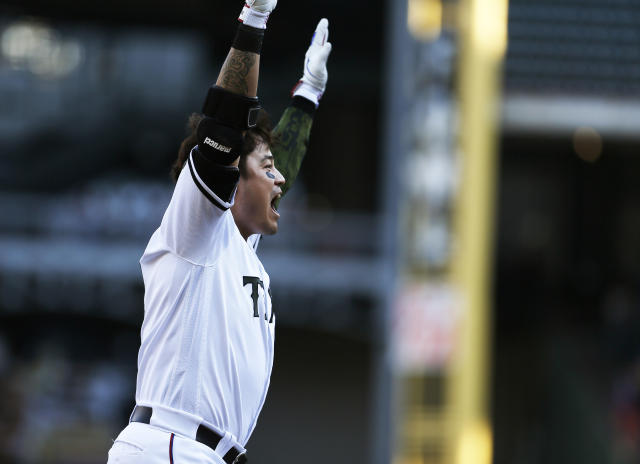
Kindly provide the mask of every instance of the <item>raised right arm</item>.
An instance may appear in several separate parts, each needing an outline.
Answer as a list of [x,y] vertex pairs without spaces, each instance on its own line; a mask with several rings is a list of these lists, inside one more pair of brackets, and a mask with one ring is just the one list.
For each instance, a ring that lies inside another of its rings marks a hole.
[[257,93],[261,47],[267,20],[270,13],[275,7],[277,0],[248,0],[239,18],[240,22],[235,39],[218,76],[216,84],[210,88],[202,110],[205,118],[200,121],[197,130],[198,143],[189,156],[188,164],[193,180],[204,196],[220,209],[225,210],[231,207],[236,186],[239,179],[238,162],[243,143],[243,132],[254,125],[260,108]]
[[[148,250],[152,255],[154,250],[162,251],[168,249],[192,263],[207,264],[214,261],[218,249],[224,246],[228,233],[227,221],[221,220],[228,209],[232,206],[239,176],[238,162],[243,143],[243,134],[253,123],[259,109],[257,90],[260,49],[268,14],[275,5],[277,0],[249,0],[243,10],[235,39],[214,85],[209,90],[202,111],[204,117],[198,123],[195,136],[195,144],[186,157],[185,166],[180,170],[174,192],[153,245]],[[265,8],[269,11],[253,11],[252,8]]]
[[232,47],[229,52],[219,74],[216,85],[224,89],[234,93],[246,96],[253,97],[257,96],[257,88],[259,72],[260,55],[253,52],[238,50]]

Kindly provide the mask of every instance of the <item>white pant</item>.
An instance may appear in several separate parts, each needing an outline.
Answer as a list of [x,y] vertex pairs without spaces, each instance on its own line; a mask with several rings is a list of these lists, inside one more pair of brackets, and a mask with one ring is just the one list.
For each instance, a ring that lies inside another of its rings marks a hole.
[[116,439],[108,454],[108,464],[222,464],[226,464],[219,455],[207,446],[192,439],[173,434],[152,425],[136,422],[132,422],[122,431]]

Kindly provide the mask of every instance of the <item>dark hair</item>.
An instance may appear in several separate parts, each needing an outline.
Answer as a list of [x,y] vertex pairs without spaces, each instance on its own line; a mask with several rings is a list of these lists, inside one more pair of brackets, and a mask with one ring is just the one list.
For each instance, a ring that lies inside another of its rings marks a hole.
[[[275,142],[272,132],[272,126],[268,115],[265,110],[260,110],[258,117],[256,126],[248,130],[244,134],[244,139],[240,155],[240,160],[239,164],[240,174],[244,176],[244,168],[246,156],[252,152],[260,144],[265,144],[271,148]],[[199,123],[205,116],[200,113],[192,113],[189,118],[186,126],[188,135],[182,142],[179,148],[178,155],[171,168],[171,178],[176,182],[185,163],[192,149],[197,143],[197,128]]]

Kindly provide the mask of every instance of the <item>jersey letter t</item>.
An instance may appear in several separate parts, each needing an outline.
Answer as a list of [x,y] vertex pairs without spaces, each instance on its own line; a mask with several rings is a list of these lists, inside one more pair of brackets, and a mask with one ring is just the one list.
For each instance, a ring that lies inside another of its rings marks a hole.
[[252,289],[251,297],[253,302],[254,317],[259,317],[258,305],[258,301],[259,293],[258,286],[262,287],[264,291],[264,286],[263,282],[258,277],[248,276],[243,276],[243,287],[251,283]]

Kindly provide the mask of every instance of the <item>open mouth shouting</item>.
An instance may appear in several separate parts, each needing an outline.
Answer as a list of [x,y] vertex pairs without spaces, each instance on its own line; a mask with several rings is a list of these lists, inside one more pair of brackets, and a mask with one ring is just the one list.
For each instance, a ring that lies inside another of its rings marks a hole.
[[270,204],[271,208],[271,209],[277,217],[280,217],[280,215],[277,209],[277,204],[282,195],[281,193],[277,193],[272,199]]

